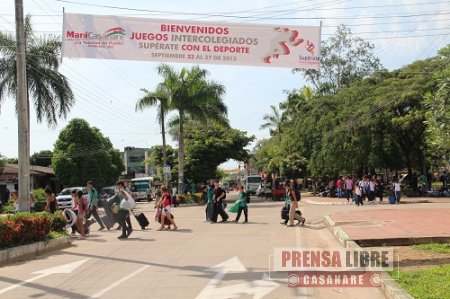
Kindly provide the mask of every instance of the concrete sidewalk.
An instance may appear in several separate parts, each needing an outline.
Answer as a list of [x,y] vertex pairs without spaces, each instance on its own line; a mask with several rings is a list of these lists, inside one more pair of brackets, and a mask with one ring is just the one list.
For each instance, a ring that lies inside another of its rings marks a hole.
[[388,209],[386,205],[386,209],[362,210],[357,211],[339,212],[327,216],[325,220],[329,226],[334,226],[335,235],[343,243],[350,241],[354,241],[361,246],[383,246],[406,245],[435,242],[446,242],[450,241],[450,208],[402,209]]
[[[315,196],[310,193],[302,194],[302,201],[308,204],[319,205],[346,205],[353,204],[352,199],[348,203],[346,198],[328,197],[323,197]],[[409,197],[403,196],[401,199],[401,204],[431,203],[450,203],[450,198],[446,197]],[[388,196],[385,196],[381,203],[377,197],[374,202],[368,203],[368,201],[364,201],[364,204],[385,205],[389,205]]]

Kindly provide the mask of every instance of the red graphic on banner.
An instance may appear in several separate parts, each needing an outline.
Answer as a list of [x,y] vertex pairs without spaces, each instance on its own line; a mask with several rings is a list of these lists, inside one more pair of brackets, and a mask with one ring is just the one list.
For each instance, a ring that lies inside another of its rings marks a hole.
[[291,52],[290,47],[296,47],[303,43],[304,39],[299,36],[299,32],[296,30],[292,30],[286,27],[282,28],[283,27],[275,27],[274,30],[281,33],[280,38],[275,41],[274,42],[272,53],[264,58],[264,63],[271,63],[273,59],[278,59],[280,55],[290,55]]

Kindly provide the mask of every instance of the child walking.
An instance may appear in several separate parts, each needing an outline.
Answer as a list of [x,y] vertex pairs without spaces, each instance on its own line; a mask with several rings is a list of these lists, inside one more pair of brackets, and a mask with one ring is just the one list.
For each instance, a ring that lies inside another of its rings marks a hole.
[[172,198],[166,186],[162,186],[161,188],[162,194],[162,200],[161,205],[162,209],[161,216],[161,225],[159,229],[157,230],[160,231],[165,230],[164,226],[164,222],[165,218],[169,219],[170,223],[174,226],[172,230],[177,230],[177,226],[174,220],[171,215],[171,212]]

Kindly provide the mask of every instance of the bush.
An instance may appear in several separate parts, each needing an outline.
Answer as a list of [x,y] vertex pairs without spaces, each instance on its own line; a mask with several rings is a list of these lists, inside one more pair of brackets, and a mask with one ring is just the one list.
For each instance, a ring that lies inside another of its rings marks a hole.
[[59,210],[52,214],[51,215],[51,230],[57,232],[61,232],[65,231],[66,221],[62,213],[63,212]]
[[55,213],[53,216],[45,212],[40,213],[18,213],[0,218],[0,248],[4,248],[22,245],[43,240],[49,236],[52,229],[60,232],[64,232],[65,221],[61,213]]
[[46,204],[46,198],[45,194],[44,189],[40,188],[39,189],[35,189],[32,191],[34,194],[35,200],[35,204],[34,211],[36,212],[40,212],[45,210]]
[[192,194],[184,195],[177,195],[177,199],[178,203],[182,204],[186,204],[201,203],[200,193],[196,193],[198,194],[190,195]]

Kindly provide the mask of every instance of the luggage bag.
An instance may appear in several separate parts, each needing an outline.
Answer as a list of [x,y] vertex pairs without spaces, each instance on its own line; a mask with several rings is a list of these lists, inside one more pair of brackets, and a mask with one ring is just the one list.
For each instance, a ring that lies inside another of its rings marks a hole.
[[139,224],[142,230],[143,230],[149,225],[149,221],[145,215],[145,214],[141,212],[137,213],[135,213],[133,212],[134,217],[135,217]]
[[396,204],[396,199],[395,195],[390,195],[389,198],[389,203],[392,204]]

